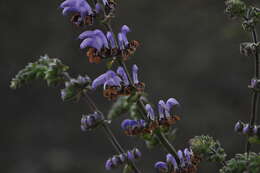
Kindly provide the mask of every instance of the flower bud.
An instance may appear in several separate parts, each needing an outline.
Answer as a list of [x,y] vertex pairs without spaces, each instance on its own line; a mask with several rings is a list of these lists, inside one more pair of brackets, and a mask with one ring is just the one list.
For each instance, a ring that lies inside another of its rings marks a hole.
[[235,126],[234,129],[234,131],[239,133],[243,131],[244,125],[241,121],[238,121]]
[[154,166],[157,170],[159,173],[167,173],[168,171],[168,165],[164,162],[158,161],[160,162],[156,162],[155,166]]

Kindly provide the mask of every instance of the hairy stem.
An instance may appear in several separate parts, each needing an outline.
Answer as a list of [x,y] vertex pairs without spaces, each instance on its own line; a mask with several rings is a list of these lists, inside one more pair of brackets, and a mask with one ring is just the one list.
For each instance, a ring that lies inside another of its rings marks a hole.
[[[103,121],[102,126],[109,140],[117,151],[119,155],[120,154],[124,153],[126,152],[118,141],[108,125],[106,124],[108,123],[104,122]],[[85,94],[86,100],[90,106],[90,107],[92,110],[101,112],[97,107],[93,100],[90,98],[88,94]],[[136,173],[141,173],[141,171],[139,170],[134,162],[128,159],[128,164],[131,166],[132,170]]]
[[[251,111],[250,124],[250,128],[252,128],[255,124],[257,120],[258,101],[259,96],[258,91],[253,90],[252,98]],[[259,79],[259,60],[258,49],[256,48],[254,64],[254,77],[255,79]],[[258,43],[257,33],[255,27],[252,32],[252,38],[254,43]],[[246,146],[246,152],[249,153],[251,148],[251,145],[249,141],[247,139]]]

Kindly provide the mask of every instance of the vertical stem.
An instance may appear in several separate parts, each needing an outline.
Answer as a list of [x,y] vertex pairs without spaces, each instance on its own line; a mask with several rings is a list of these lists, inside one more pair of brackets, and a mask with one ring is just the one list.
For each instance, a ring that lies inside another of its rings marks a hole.
[[[250,128],[252,128],[255,124],[257,120],[258,101],[259,96],[258,91],[253,90],[252,98],[251,111],[250,124]],[[256,48],[254,64],[254,77],[257,81],[259,78],[259,61],[258,48]],[[252,32],[252,38],[254,43],[257,43],[258,41],[256,29],[254,28]],[[246,152],[249,153],[251,148],[251,145],[247,138],[246,147]]]

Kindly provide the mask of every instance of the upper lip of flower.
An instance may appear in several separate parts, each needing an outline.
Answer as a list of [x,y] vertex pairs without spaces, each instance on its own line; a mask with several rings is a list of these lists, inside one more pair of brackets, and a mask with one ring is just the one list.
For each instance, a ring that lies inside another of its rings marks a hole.
[[93,13],[91,6],[89,5],[87,1],[83,0],[67,0],[63,2],[60,6],[60,8],[63,8],[63,15],[66,15],[71,12],[75,12],[80,13],[80,16],[84,18],[85,17],[88,15],[92,15]]

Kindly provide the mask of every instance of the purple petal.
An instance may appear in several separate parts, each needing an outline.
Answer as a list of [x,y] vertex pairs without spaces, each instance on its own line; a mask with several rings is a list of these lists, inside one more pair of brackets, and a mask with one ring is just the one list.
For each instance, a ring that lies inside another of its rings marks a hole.
[[126,35],[129,31],[130,33],[130,28],[126,25],[124,25],[121,27],[121,31],[124,44],[126,47],[129,43]]
[[121,67],[118,67],[117,71],[117,75],[118,73],[122,78],[125,85],[128,86],[129,85],[129,81],[126,73],[124,69],[122,68],[124,67],[119,66]]
[[60,8],[61,8],[69,7],[76,6],[77,0],[68,0],[64,1],[62,4],[61,2]]
[[123,25],[121,28],[121,32],[123,33],[127,33],[132,31],[130,29],[127,25]]
[[94,31],[95,35],[99,37],[101,38],[99,39],[101,39],[103,43],[106,48],[110,48],[108,46],[108,42],[106,37],[102,31],[98,29],[97,29],[95,30]]
[[142,155],[139,149],[138,148],[134,148],[136,149],[132,149],[134,150],[132,151],[134,155],[135,158],[137,159],[141,158],[141,154]]
[[80,39],[84,39],[88,37],[94,37],[95,35],[94,31],[86,31],[82,33],[77,37]]
[[135,159],[133,153],[129,151],[128,150],[127,155],[128,160],[134,161],[133,160]]
[[99,42],[95,42],[97,41],[91,38],[86,38],[85,41],[84,39],[80,45],[80,48],[83,49],[87,47],[91,47],[97,49],[99,52],[100,50],[102,47],[102,46]]
[[174,167],[174,171],[178,170],[178,168],[179,170],[178,165],[175,158],[170,154],[167,154],[166,159],[167,163],[173,164],[171,165]]
[[184,150],[184,154],[186,158],[187,164],[189,165],[193,164],[191,162],[191,155],[190,151],[186,148]]
[[126,157],[125,153],[123,153],[119,155],[119,157],[121,161],[121,162],[125,162],[126,158]]
[[179,105],[179,103],[176,99],[172,98],[171,98],[167,100],[165,107],[165,111],[166,117],[169,117],[170,116],[170,112],[173,106],[178,105]]
[[117,156],[113,156],[111,160],[114,166],[117,166],[115,167],[119,166],[120,162],[120,160]]
[[105,166],[106,170],[111,170],[113,166],[113,163],[111,159],[108,159],[106,162]]
[[138,76],[138,69],[137,65],[134,64],[132,67],[132,71],[133,79],[134,84],[138,84],[139,83]]
[[235,126],[234,129],[235,132],[242,132],[244,126],[242,122],[240,121],[238,121]]
[[98,3],[96,3],[95,7],[95,11],[96,13],[100,13],[100,12],[102,9],[100,4]]
[[119,48],[120,50],[124,50],[125,47],[124,46],[123,36],[122,33],[118,33],[118,40]]
[[114,78],[112,77],[116,76],[115,72],[114,72],[111,70],[110,70],[105,73],[96,78],[92,83],[92,88],[94,89],[101,85],[102,85],[108,80],[111,78]]
[[243,134],[248,135],[250,130],[249,124],[245,124],[247,125],[243,128]]
[[111,32],[107,32],[107,38],[110,44],[110,46],[112,49],[116,47],[115,41],[113,35],[113,33]]
[[161,99],[158,103],[158,107],[159,117],[161,119],[165,118],[165,108],[166,106],[164,101],[162,100]]
[[180,165],[182,168],[185,167],[185,163],[183,155],[183,153],[180,149],[177,153],[178,156],[180,161]]
[[145,108],[147,112],[147,117],[151,120],[155,120],[155,114],[153,109],[151,105],[150,104],[146,104]]
[[125,119],[121,124],[121,127],[123,130],[127,130],[130,126],[131,128],[131,121],[133,121],[129,119]]
[[92,8],[90,6],[85,0],[80,0],[77,4],[77,8],[79,8],[80,13],[82,17],[87,17],[85,16],[89,15],[93,14]]
[[166,163],[164,162],[158,161],[160,162],[156,162],[154,166],[159,172],[168,172],[168,167]]
[[65,7],[62,12],[62,16],[63,15],[65,16],[72,12],[77,12],[77,9],[73,7]]

